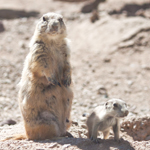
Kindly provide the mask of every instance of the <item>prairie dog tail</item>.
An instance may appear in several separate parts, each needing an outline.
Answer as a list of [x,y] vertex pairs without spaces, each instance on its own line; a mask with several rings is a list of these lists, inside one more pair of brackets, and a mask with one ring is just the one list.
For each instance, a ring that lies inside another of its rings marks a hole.
[[19,135],[15,135],[10,137],[8,137],[0,141],[13,140],[22,140],[27,139],[26,135],[22,135],[24,134],[21,135],[20,133]]

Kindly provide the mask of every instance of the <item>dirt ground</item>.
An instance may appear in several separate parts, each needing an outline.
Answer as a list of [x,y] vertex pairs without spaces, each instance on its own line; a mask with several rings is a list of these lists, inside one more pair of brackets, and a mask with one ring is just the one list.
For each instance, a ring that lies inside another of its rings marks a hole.
[[[0,140],[12,135],[19,133],[23,133],[24,131],[21,115],[18,105],[17,98],[18,89],[17,85],[20,79],[25,57],[29,51],[28,45],[35,28],[36,22],[44,13],[51,12],[62,13],[66,22],[68,33],[68,37],[71,41],[71,58],[74,98],[71,112],[73,123],[69,130],[75,138],[65,138],[61,140],[53,141],[49,140],[39,141],[30,141],[26,140],[18,141],[11,141],[0,142],[0,150],[8,149],[12,150],[21,149],[45,150],[50,149],[64,149],[72,150],[76,149],[91,150],[99,149],[104,150],[110,149],[111,150],[150,150],[150,97],[149,93],[150,89],[150,6],[150,0],[109,0],[99,5],[98,10],[99,20],[93,23],[90,20],[92,13],[88,13],[84,14],[80,11],[82,7],[86,2],[68,2],[49,0],[6,0],[1,0],[0,3],[0,126]],[[87,138],[87,130],[84,124],[87,116],[97,105],[102,104],[110,98],[120,98],[128,103],[130,112],[128,116],[122,121],[121,132],[121,139],[120,143],[114,142],[112,131],[108,140],[101,140],[101,144],[95,144]],[[12,119],[18,123],[15,125],[4,125],[7,119]]]

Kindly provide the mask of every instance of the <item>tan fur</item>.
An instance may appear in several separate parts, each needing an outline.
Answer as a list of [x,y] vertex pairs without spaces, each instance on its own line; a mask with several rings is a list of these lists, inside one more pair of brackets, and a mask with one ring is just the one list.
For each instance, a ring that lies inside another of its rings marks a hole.
[[111,127],[113,128],[114,136],[115,140],[118,141],[120,141],[119,140],[120,123],[119,122],[120,118],[127,116],[129,112],[128,112],[126,103],[123,101],[119,99],[112,99],[108,101],[102,106],[99,106],[95,108],[93,112],[92,112],[88,118],[86,123],[88,128],[88,137],[93,141],[97,143],[99,141],[97,138],[98,131],[99,131],[103,132],[104,138],[105,139],[107,139],[108,138]]
[[27,139],[26,135],[24,135],[18,134],[20,135],[16,135],[9,137],[8,137],[5,139],[0,141],[2,141],[11,140],[9,139],[14,140],[22,140]]
[[26,58],[22,75],[20,83],[19,98],[19,103],[21,111],[23,116],[27,139],[34,140],[50,139],[54,137],[64,136],[67,130],[71,124],[70,115],[71,107],[72,105],[73,93],[71,89],[71,68],[69,59],[70,55],[70,51],[68,43],[68,39],[66,39],[66,27],[64,23],[61,15],[53,13],[47,13],[41,18],[37,24],[33,37],[30,44],[30,51]]

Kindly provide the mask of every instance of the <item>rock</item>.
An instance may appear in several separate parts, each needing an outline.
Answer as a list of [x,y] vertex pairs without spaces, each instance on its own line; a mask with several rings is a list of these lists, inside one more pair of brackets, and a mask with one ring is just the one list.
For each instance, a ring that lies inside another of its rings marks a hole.
[[90,69],[92,66],[92,64],[89,64]]
[[65,144],[62,146],[62,150],[64,150],[72,145],[70,144]]
[[106,63],[112,62],[111,61],[111,59],[109,58],[105,58],[102,60]]
[[77,126],[78,126],[78,122],[76,121],[72,121],[72,124],[76,125]]
[[107,88],[106,90],[106,88],[102,86],[103,87],[101,87],[97,90],[97,94],[104,95],[106,99],[107,98],[108,98]]
[[86,124],[81,124],[80,126],[85,129],[87,129],[87,128]]
[[93,23],[98,20],[99,20],[99,16],[97,10],[93,10],[92,13],[91,18],[90,16],[90,21]]
[[150,116],[148,115],[144,116],[139,116],[135,117],[135,116],[125,118],[125,119],[122,123],[121,129],[122,127],[124,130],[124,132],[128,132],[126,133],[133,137],[134,140],[143,140],[148,139],[146,140],[150,139],[150,129],[149,125],[150,121]]
[[54,143],[50,144],[51,145],[47,148],[53,148],[57,146],[57,143]]
[[78,102],[77,99],[74,99],[73,102],[73,104],[76,104]]
[[0,20],[0,32],[6,31],[5,30],[5,29],[3,24]]
[[26,47],[25,43],[22,41],[20,41],[19,44],[20,48],[21,48],[25,49]]
[[1,9],[0,12],[0,18],[3,19],[13,19],[17,18],[30,17],[32,16],[35,17],[40,13],[36,11],[30,11],[28,12],[23,10],[19,10],[7,9]]
[[124,48],[133,47],[134,45],[134,41],[130,40],[130,41],[120,43],[118,47],[119,48]]
[[146,70],[150,70],[150,66],[148,65],[142,65],[141,68]]
[[12,120],[13,119],[9,119],[5,121],[4,120],[1,124],[0,122],[0,126],[3,126],[7,124],[8,125],[12,125],[16,124],[16,121]]
[[118,86],[118,82],[114,82],[113,84],[114,86]]
[[86,117],[82,117],[81,115],[80,119],[81,121],[85,121],[86,119]]
[[92,1],[88,2],[82,7],[81,12],[84,13],[89,13],[96,9],[97,9],[99,2],[95,0],[90,0]]
[[66,132],[66,136],[71,138],[75,138],[73,136],[70,132]]
[[93,74],[95,71],[95,69],[92,69]]
[[91,0],[86,3],[85,4],[82,8],[81,11],[83,13],[89,13],[93,11],[94,10],[96,10],[100,2],[104,2],[106,0]]
[[135,14],[136,16],[140,16],[144,17],[145,16],[144,11],[145,10],[142,9],[138,10]]
[[82,116],[84,117],[86,117],[90,114],[88,113],[83,113]]
[[94,108],[98,106],[98,104],[96,103],[92,105],[92,108]]
[[11,82],[11,80],[10,79],[6,79],[1,82],[4,84],[10,84]]
[[133,81],[129,80],[128,79],[127,83],[130,87],[133,83]]

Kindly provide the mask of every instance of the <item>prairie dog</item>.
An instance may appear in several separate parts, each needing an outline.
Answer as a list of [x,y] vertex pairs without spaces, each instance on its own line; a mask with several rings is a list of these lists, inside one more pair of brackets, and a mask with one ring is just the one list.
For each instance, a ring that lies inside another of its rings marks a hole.
[[108,136],[111,128],[112,126],[114,134],[114,139],[117,141],[119,141],[120,121],[119,123],[120,118],[122,118],[128,115],[129,111],[128,111],[126,103],[122,100],[118,99],[109,99],[104,105],[96,107],[93,112],[92,112],[88,118],[86,123],[88,128],[88,137],[93,141],[97,143],[100,141],[97,138],[98,131],[104,132],[103,133],[104,139],[107,139]]
[[[71,124],[70,113],[72,104],[73,94],[71,87],[71,67],[69,59],[70,57],[70,50],[68,42],[65,24],[61,15],[54,13],[47,13],[42,16],[38,22],[33,36],[30,45],[30,51],[25,60],[24,67],[22,74],[21,80],[19,84],[20,88],[19,93],[19,103],[23,118],[26,134],[25,138],[32,140],[38,140],[51,139],[55,137],[66,136],[67,130]],[[24,139],[20,136],[13,139]]]

